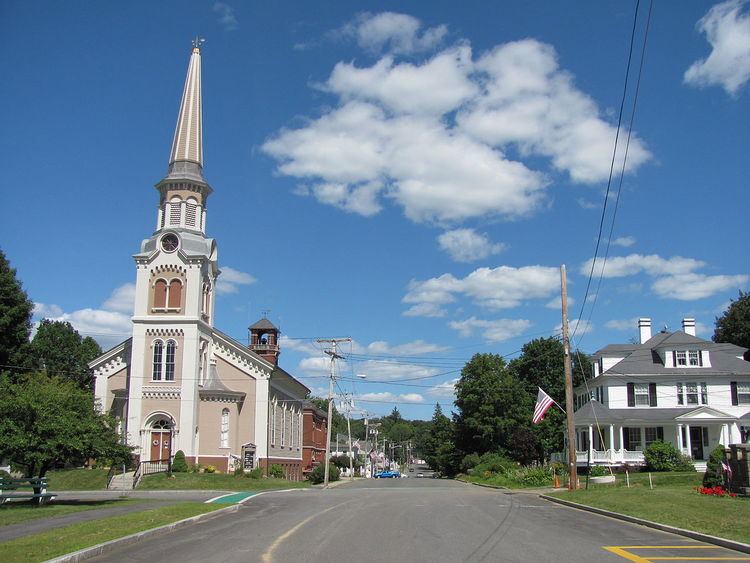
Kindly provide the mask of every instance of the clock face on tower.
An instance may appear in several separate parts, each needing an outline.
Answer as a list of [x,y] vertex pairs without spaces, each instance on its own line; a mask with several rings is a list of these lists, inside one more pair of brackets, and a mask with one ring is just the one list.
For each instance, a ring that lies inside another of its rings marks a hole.
[[172,252],[178,249],[179,243],[179,239],[176,235],[172,233],[168,233],[162,237],[161,242],[162,249],[167,252]]

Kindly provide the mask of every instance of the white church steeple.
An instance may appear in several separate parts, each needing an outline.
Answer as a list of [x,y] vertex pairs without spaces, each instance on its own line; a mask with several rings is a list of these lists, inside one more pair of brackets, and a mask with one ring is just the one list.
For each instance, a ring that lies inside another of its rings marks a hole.
[[160,198],[156,228],[157,232],[166,229],[196,231],[205,235],[206,229],[206,201],[212,190],[203,175],[202,104],[201,71],[201,54],[200,50],[203,40],[196,38],[193,42],[193,46],[179,110],[166,177],[156,185]]

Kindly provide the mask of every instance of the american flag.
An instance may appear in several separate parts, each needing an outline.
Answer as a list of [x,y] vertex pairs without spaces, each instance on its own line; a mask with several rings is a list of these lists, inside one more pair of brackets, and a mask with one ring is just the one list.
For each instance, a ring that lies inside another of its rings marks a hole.
[[553,399],[545,392],[541,388],[537,388],[539,389],[537,400],[534,411],[532,422],[536,424],[542,421],[546,412],[554,403]]

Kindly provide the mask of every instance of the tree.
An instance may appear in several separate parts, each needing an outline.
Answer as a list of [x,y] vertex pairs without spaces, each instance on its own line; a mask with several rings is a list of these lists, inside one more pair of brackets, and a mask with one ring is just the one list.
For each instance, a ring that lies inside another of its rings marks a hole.
[[[331,435],[335,442],[335,436],[338,434],[346,434],[348,431],[346,417],[340,413],[338,411],[334,403],[332,406],[332,414]],[[327,413],[328,411],[328,399],[319,397],[308,397],[308,400],[311,402],[317,407]]]
[[5,370],[6,366],[14,365],[20,361],[19,356],[28,344],[31,330],[31,319],[33,311],[33,304],[29,299],[20,282],[16,277],[16,271],[11,267],[2,250],[0,250],[0,372]]
[[69,322],[45,319],[41,322],[31,343],[31,352],[30,361],[33,368],[45,371],[49,376],[56,376],[73,381],[80,387],[91,390],[93,382],[88,363],[100,355],[102,351],[98,344],[90,337],[82,338]]
[[731,343],[746,348],[750,349],[750,293],[739,290],[739,299],[731,301],[729,306],[725,312],[715,320],[715,331],[712,340],[718,343]]
[[462,370],[460,378],[456,385],[456,399],[455,404],[458,410],[455,420],[456,449],[463,455],[471,453],[482,454],[486,452],[507,451],[512,441],[512,434],[518,427],[530,424],[531,400],[523,385],[507,367],[502,357],[492,354],[475,354]]
[[443,412],[439,402],[435,408],[426,438],[422,444],[421,449],[425,459],[432,469],[451,476],[457,472],[460,460],[455,446],[454,435],[454,427],[452,422]]
[[131,448],[121,443],[111,417],[95,411],[93,394],[80,388],[76,383],[38,373],[22,376],[18,382],[12,382],[8,376],[0,377],[0,457],[26,468],[26,477],[43,477],[51,467],[63,463],[80,463],[89,458],[104,459],[118,464],[129,462]]

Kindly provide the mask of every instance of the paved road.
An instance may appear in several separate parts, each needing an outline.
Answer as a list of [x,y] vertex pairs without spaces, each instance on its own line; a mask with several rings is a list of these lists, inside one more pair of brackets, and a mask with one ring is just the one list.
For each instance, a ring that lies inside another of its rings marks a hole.
[[[444,480],[420,479],[361,480],[326,490],[302,490],[270,493],[254,497],[238,511],[121,548],[99,557],[95,561],[267,562],[386,561],[432,562],[489,561],[571,561],[582,562],[627,560],[605,547],[629,546],[620,553],[638,553],[643,557],[700,555],[700,557],[727,556],[748,557],[669,534],[553,504],[527,493],[510,493]],[[641,549],[632,546],[674,546],[670,548]]]

